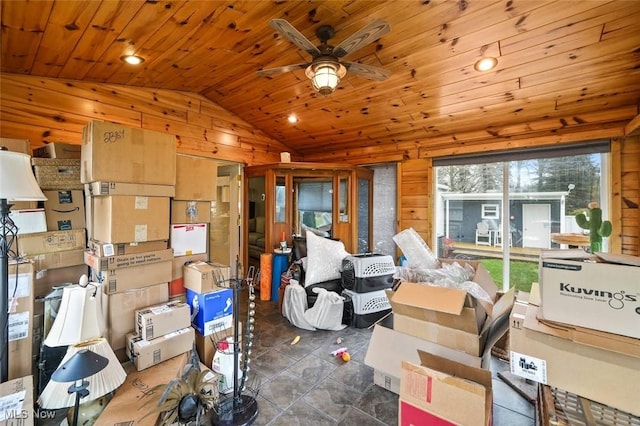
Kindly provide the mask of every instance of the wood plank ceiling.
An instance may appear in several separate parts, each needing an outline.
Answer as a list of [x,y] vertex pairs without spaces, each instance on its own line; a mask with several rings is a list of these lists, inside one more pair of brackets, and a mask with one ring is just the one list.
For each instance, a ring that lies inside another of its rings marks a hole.
[[[640,99],[640,1],[465,0],[449,1],[409,0],[387,1],[340,0],[296,1],[171,1],[1,1],[2,39],[1,72],[193,92],[205,96],[291,148],[292,152],[306,160],[320,160],[339,150],[353,151],[375,149],[390,152],[417,145],[426,150],[458,141],[490,141],[597,126],[623,127],[637,116]],[[387,80],[375,82],[348,73],[334,94],[323,96],[314,91],[303,69],[268,78],[256,76],[257,70],[310,61],[310,57],[269,26],[271,18],[284,18],[315,44],[319,44],[314,30],[327,23],[335,28],[334,45],[375,19],[387,20],[392,32],[347,56],[345,60],[376,66],[393,72]],[[484,55],[498,58],[497,68],[485,73],[474,71],[473,64]],[[122,62],[120,56],[134,53],[146,60],[137,68]],[[292,125],[286,119],[292,113],[300,120]]]

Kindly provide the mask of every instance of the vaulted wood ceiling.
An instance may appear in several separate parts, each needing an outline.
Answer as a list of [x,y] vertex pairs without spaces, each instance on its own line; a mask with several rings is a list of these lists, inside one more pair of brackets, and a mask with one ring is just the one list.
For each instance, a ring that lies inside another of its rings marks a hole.
[[[392,152],[417,145],[426,150],[458,141],[491,141],[598,126],[623,127],[637,116],[640,99],[640,0],[603,1],[479,0],[436,1],[422,0],[374,1],[351,0],[287,1],[93,1],[11,1],[0,2],[2,25],[1,72],[195,92],[205,96],[290,147],[293,152],[307,160],[319,160],[338,150],[360,152],[370,149]],[[284,18],[315,44],[319,44],[314,31],[325,23],[335,27],[334,45],[375,19],[385,19],[393,30],[388,34],[343,59],[390,70],[393,74],[382,82],[347,74],[336,92],[325,97],[314,91],[303,69],[269,78],[256,76],[257,70],[310,61],[309,56],[268,25],[271,18]],[[484,74],[474,70],[473,64],[484,55],[498,58],[497,68]],[[122,63],[119,57],[134,53],[146,59],[139,68]],[[294,125],[286,120],[293,112],[300,120]]]

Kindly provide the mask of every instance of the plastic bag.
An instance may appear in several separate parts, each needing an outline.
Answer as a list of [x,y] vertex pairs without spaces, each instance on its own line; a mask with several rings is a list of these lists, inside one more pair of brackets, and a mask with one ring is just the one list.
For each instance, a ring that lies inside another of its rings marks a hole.
[[341,330],[347,326],[342,323],[342,319],[344,307],[344,298],[336,293],[328,291],[322,288],[314,288],[313,291],[319,295],[313,307],[304,312],[304,317],[309,324],[319,329],[330,330]]
[[[218,342],[218,347],[214,355],[212,363],[212,370],[222,376],[219,382],[219,392],[225,394],[230,393],[234,391],[234,369],[233,365],[234,355],[234,345],[232,337],[228,337],[224,340]],[[241,361],[240,355],[238,358],[238,379],[242,378],[242,371],[240,367]]]
[[306,320],[304,315],[308,307],[306,290],[301,286],[297,280],[291,279],[289,285],[286,286],[284,296],[282,312],[284,317],[288,319],[295,327],[314,331],[316,328]]
[[437,258],[432,252],[429,247],[419,234],[412,228],[408,228],[391,237],[393,240],[400,249],[410,264],[426,269],[435,269],[439,267],[439,263]]

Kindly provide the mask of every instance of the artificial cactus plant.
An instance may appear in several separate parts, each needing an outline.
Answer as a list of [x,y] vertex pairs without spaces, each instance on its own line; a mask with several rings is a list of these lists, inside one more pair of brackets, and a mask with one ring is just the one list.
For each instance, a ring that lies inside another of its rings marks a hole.
[[585,212],[578,214],[575,218],[577,223],[582,229],[589,230],[590,243],[591,253],[602,252],[602,238],[611,236],[612,230],[612,224],[609,220],[602,221],[602,209],[600,209],[597,202],[593,202],[588,204],[588,208]]

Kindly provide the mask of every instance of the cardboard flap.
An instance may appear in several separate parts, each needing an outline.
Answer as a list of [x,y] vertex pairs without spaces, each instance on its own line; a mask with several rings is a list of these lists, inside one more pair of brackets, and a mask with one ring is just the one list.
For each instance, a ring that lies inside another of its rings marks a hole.
[[498,318],[502,317],[506,313],[508,317],[515,301],[515,289],[516,288],[512,287],[503,295],[498,299],[493,306],[492,314],[488,316],[483,326],[481,333],[482,334],[486,333],[489,328],[493,325]]
[[[400,285],[393,296],[391,300],[392,307],[394,312],[402,313],[402,307],[398,304],[452,314],[456,315],[460,315],[464,306],[466,297],[466,292],[461,290],[432,286],[425,284],[418,284],[405,282]],[[426,285],[429,288],[429,297],[425,299],[423,289]]]
[[474,367],[450,360],[418,349],[418,354],[420,359],[421,365],[428,368],[445,373],[451,376],[471,381],[483,385],[489,392],[492,388],[492,379],[491,372],[488,370]]

